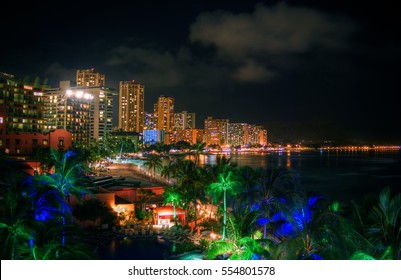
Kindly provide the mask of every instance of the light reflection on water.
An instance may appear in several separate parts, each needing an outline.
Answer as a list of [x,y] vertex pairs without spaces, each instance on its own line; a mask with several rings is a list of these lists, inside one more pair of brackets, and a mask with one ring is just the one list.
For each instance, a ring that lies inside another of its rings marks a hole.
[[[370,192],[378,193],[386,186],[390,186],[394,192],[401,193],[401,153],[397,151],[385,151],[381,152],[375,151],[336,151],[316,151],[281,153],[249,154],[231,154],[231,160],[241,166],[249,166],[253,168],[284,167],[290,168],[299,174],[301,181],[301,189],[307,192],[312,192],[325,196],[330,199],[347,201],[352,200],[360,201],[364,195]],[[102,259],[115,260],[122,259],[163,260],[172,249],[155,240],[127,240],[111,240],[109,246],[100,250]],[[211,164],[216,164],[216,155],[201,155],[200,160],[200,165]],[[187,259],[201,258],[201,254],[187,255]]]
[[[226,158],[231,156],[231,161],[236,163],[240,166],[249,166],[253,168],[258,168],[285,167],[294,171],[299,175],[301,181],[300,187],[307,192],[314,192],[332,199],[361,201],[362,197],[370,192],[379,193],[384,187],[389,186],[396,192],[401,192],[401,151],[390,151],[364,150],[360,151],[334,150],[323,150],[321,151],[283,152],[279,153],[275,152],[260,154],[237,154],[239,153],[226,154]],[[216,155],[202,155],[200,159],[200,165],[209,164],[216,164]]]

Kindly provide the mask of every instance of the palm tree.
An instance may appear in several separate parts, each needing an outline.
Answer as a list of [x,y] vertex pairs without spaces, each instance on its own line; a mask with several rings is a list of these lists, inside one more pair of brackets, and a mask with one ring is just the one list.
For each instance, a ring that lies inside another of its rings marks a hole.
[[144,165],[148,167],[149,170],[152,170],[153,174],[153,178],[155,178],[156,172],[156,170],[158,170],[162,168],[163,167],[161,158],[159,156],[152,154],[151,153],[144,163]]
[[167,203],[172,203],[174,211],[174,213],[173,215],[175,223],[177,224],[176,206],[177,207],[178,206],[182,199],[182,195],[178,187],[174,185],[168,185],[170,186],[166,186],[162,195],[164,198],[164,202]]
[[298,179],[297,174],[293,171],[281,167],[279,168],[269,168],[265,169],[259,168],[255,170],[256,175],[258,182],[258,188],[261,192],[259,207],[261,208],[260,217],[260,224],[263,225],[263,238],[266,238],[267,234],[267,224],[273,220],[273,216],[281,212],[282,208],[290,204],[294,204],[300,197],[297,189],[298,185]]
[[152,190],[146,189],[140,189],[138,192],[138,202],[141,204],[142,210],[143,211],[147,210],[145,208],[146,201],[147,202],[156,196],[156,192],[155,194]]
[[204,186],[204,182],[203,169],[196,166],[193,161],[189,160],[177,161],[177,171],[175,175],[177,180],[177,184],[180,189],[187,208],[188,210],[192,202],[194,209],[194,223],[196,229],[197,223],[197,209],[198,201],[205,202],[206,200]]
[[227,220],[227,194],[232,194],[237,192],[240,185],[240,183],[238,182],[234,172],[232,170],[228,170],[225,172],[221,172],[218,177],[218,181],[209,185],[209,193],[217,197],[221,196],[223,193],[223,212],[224,214],[223,225],[222,240],[225,240],[226,236]]
[[206,258],[211,260],[218,259],[241,260],[267,259],[269,252],[266,247],[260,242],[249,237],[243,237],[237,241],[227,240],[216,240],[212,242],[206,252]]
[[30,212],[29,194],[23,187],[23,182],[27,180],[29,176],[18,169],[17,162],[0,156],[0,168],[3,172],[0,172],[0,190],[1,194],[0,201],[0,213],[2,214],[0,217],[0,242],[2,246],[0,253],[1,259],[17,259],[21,258],[21,251],[29,250],[29,245],[33,230],[31,217],[26,214]]
[[[75,162],[74,159],[75,154],[71,150],[64,153],[51,150],[51,157],[53,161],[54,165],[54,173],[49,175],[47,174],[42,175],[42,179],[47,185],[56,189],[60,194],[62,198],[66,200],[70,209],[70,198],[72,194],[75,197],[80,201],[84,194],[92,194],[87,187],[91,186],[91,181],[85,176],[84,171],[86,166],[80,163]],[[63,225],[65,225],[65,219],[64,214],[62,217]],[[64,233],[62,239],[62,243],[64,246],[65,238]],[[65,208],[62,209],[63,214],[67,213]]]
[[401,194],[398,194],[391,198],[390,189],[391,188],[387,187],[381,191],[376,205],[368,212],[367,231],[367,238],[374,244],[377,254],[382,255],[390,246],[393,253],[393,259],[401,259]]
[[75,162],[74,158],[75,154],[71,150],[64,153],[56,152],[55,150],[51,150],[51,156],[54,163],[54,173],[49,175],[45,174],[43,178],[48,185],[53,187],[57,189],[63,197],[67,199],[68,206],[70,203],[70,197],[71,195],[75,196],[78,200],[85,194],[92,194],[88,189],[91,185],[91,181],[85,176],[84,172],[88,167],[80,163]]
[[239,167],[238,173],[239,179],[241,183],[242,188],[238,196],[238,200],[237,202],[241,205],[250,205],[259,208],[260,203],[263,201],[263,190],[259,183],[258,178],[258,173],[249,166]]
[[175,161],[169,160],[168,164],[163,166],[161,172],[161,176],[167,179],[169,185],[170,184],[172,183],[170,180],[173,176],[174,178],[177,171],[177,164]]
[[196,139],[196,143],[191,146],[191,149],[195,151],[195,165],[197,165],[199,161],[199,156],[204,153],[204,148],[206,147],[206,143],[201,141],[200,139]]

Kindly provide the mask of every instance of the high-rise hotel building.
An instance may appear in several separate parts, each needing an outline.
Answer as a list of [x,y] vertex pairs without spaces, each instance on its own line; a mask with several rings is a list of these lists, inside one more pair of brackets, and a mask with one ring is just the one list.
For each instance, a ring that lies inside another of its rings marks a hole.
[[174,129],[177,130],[182,130],[192,128],[194,129],[195,127],[195,113],[190,113],[186,111],[181,111],[183,112],[175,113],[174,114]]
[[96,73],[92,67],[91,69],[81,70],[77,70],[76,73],[76,85],[77,87],[84,86],[105,86],[105,75],[100,73]]
[[159,130],[163,130],[167,133],[171,133],[173,131],[174,123],[174,98],[161,95],[158,99],[157,106],[156,108],[156,105],[154,109],[158,111],[154,113],[157,117],[157,129]]
[[134,81],[120,81],[119,88],[119,118],[118,127],[124,131],[130,132],[134,132],[143,133],[145,119],[144,104],[144,85],[138,83],[134,83]]
[[113,114],[112,110],[113,102],[113,95],[117,95],[116,91],[100,86],[80,86],[72,87],[70,81],[62,81],[59,88],[46,89],[47,103],[45,117],[46,121],[45,130],[58,129],[66,129],[72,133],[72,139],[74,143],[87,144],[91,139],[101,140],[106,132],[112,131],[113,119]]
[[249,128],[249,144],[252,145],[260,145],[264,146],[267,145],[268,141],[268,138],[267,131],[263,126],[259,125],[250,125]]
[[37,132],[42,131],[44,119],[43,115],[44,111],[44,99],[46,98],[43,93],[43,88],[39,86],[29,85],[9,74],[5,73],[0,73],[0,134],[13,131],[16,132]]
[[10,74],[0,73],[0,153],[22,156],[31,154],[36,147],[46,147],[58,149],[67,149],[71,147],[71,135],[67,130],[47,131],[44,135],[45,127],[45,117],[47,96],[44,92],[46,89],[42,86],[26,83]]
[[228,126],[228,144],[231,146],[245,146],[249,144],[249,125],[246,123],[229,123]]
[[207,145],[213,145],[226,146],[228,143],[228,126],[229,120],[227,119],[213,119],[213,118],[209,116],[204,122],[204,139]]

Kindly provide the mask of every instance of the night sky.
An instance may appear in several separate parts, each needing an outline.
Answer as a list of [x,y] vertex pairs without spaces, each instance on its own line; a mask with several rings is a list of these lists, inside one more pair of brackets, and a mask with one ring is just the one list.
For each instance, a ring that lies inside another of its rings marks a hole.
[[400,10],[395,7],[396,1],[275,1],[225,1],[213,0],[193,1],[109,1],[105,3],[92,1],[37,2],[28,4],[10,3],[2,10],[13,18],[1,17],[1,48],[0,71],[12,74],[27,81],[32,81],[37,77],[57,88],[60,80],[75,80],[75,69],[92,69],[106,75],[106,86],[117,89],[120,80],[134,80],[145,85],[145,109],[150,112],[159,95],[174,96],[177,111],[185,110],[196,113],[198,127],[203,128],[203,120],[208,116],[227,118],[232,122],[246,122],[266,126],[271,141],[289,140],[293,141],[352,140],[397,144],[401,143],[400,106],[401,70]]

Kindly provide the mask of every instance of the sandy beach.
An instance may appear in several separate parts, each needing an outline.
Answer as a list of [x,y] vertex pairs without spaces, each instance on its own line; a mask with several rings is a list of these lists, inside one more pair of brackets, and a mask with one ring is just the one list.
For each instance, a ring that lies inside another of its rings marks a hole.
[[167,185],[168,183],[166,179],[161,177],[158,175],[154,178],[148,175],[148,172],[145,172],[139,169],[137,165],[133,164],[125,164],[113,163],[108,166],[108,175],[114,177],[124,177],[130,181],[140,181],[142,186],[163,185]]

